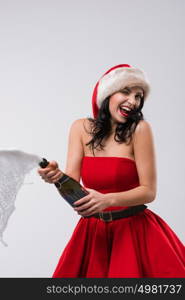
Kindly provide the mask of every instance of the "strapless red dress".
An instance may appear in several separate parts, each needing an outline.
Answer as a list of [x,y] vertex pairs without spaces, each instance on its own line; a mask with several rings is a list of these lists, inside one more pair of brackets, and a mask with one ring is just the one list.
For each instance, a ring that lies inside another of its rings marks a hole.
[[[147,208],[137,215],[108,222],[103,221],[94,217],[88,218],[80,218],[69,241],[66,246],[60,258],[57,266],[53,275],[54,278],[142,278],[173,278],[177,277],[181,278],[185,278],[185,247],[174,232],[162,218]],[[111,157],[87,157],[83,157],[81,173],[83,185],[88,188],[94,189],[102,193],[109,193],[125,191],[132,189],[139,186],[139,181],[135,161],[129,158]],[[126,207],[110,207],[104,210],[124,209]]]

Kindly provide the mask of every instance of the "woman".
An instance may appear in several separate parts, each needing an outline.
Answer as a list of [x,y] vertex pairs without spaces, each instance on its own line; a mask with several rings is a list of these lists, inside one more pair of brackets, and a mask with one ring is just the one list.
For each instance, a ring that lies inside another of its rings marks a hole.
[[[69,241],[64,250],[52,277],[105,277],[124,278],[135,277],[139,278],[146,277],[185,277],[185,247],[176,235],[163,219],[147,208],[146,204],[154,201],[156,194],[156,169],[154,145],[151,126],[144,118],[141,110],[150,90],[149,84],[143,71],[124,64],[113,67],[102,76],[96,85],[93,94],[92,100],[94,119],[81,119],[74,122],[70,130],[67,163],[65,173],[78,181],[82,178],[83,184],[88,191],[88,195],[75,202],[74,209],[81,217]],[[55,183],[63,174],[54,160],[46,169],[38,169],[39,173],[46,182]]]

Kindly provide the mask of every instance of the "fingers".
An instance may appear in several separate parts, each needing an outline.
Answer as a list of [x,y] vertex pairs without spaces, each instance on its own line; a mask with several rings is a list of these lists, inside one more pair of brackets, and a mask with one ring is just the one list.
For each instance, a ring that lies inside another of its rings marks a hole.
[[84,197],[79,200],[74,202],[74,209],[77,213],[78,214],[82,216],[88,216],[93,214],[96,209],[96,206],[93,200],[92,199],[92,195],[88,195]]
[[74,206],[79,206],[86,203],[88,201],[93,197],[89,194],[88,195],[82,198],[81,199],[74,202]]
[[89,208],[93,205],[92,204],[88,202],[89,203],[83,204],[85,205],[81,205],[79,206],[74,208],[75,211],[80,212]]
[[96,210],[93,206],[92,208],[90,208],[81,212],[81,211],[77,213],[82,216],[83,216],[83,217],[92,215],[93,214],[97,213],[97,208]]
[[50,161],[49,166],[51,166],[53,168],[58,168],[58,163],[55,161]]
[[55,175],[50,178],[50,180],[54,183],[56,183],[63,175],[63,173],[59,170]]
[[55,161],[51,161],[46,168],[41,168],[37,170],[38,174],[41,176],[44,181],[50,183],[54,183],[58,181],[61,177],[63,175],[62,171],[58,169],[58,163]]
[[48,178],[51,178],[56,175],[56,171],[58,174],[58,170],[51,170],[53,171],[48,171],[50,172],[46,173]]
[[47,174],[49,171],[58,169],[58,163],[55,161],[51,161],[46,168],[40,168],[39,167],[38,172],[41,176],[43,174]]
[[45,169],[41,168],[37,170],[39,174],[39,175],[43,176],[41,175],[45,175],[49,173],[49,172],[55,170],[53,168],[47,167],[48,168],[43,168]]

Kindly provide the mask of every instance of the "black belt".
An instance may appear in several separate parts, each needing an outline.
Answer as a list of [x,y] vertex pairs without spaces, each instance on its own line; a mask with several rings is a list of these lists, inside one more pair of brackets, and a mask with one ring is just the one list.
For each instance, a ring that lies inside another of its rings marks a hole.
[[147,206],[143,204],[144,205],[139,205],[130,207],[126,209],[117,211],[112,211],[100,212],[86,217],[86,218],[93,217],[100,219],[106,222],[109,222],[117,219],[129,217],[135,215],[140,212],[147,208]]

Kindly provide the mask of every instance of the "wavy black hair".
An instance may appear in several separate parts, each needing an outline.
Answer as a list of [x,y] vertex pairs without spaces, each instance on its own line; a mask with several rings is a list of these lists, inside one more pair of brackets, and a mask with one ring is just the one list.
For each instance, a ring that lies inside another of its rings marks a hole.
[[[105,146],[103,143],[103,139],[107,138],[110,135],[111,131],[111,116],[109,110],[109,103],[110,97],[107,97],[102,103],[102,104],[98,112],[97,118],[94,119],[90,117],[86,118],[90,121],[91,125],[91,131],[89,132],[92,137],[92,138],[87,144],[86,142],[87,147],[89,145],[92,151],[94,156],[94,150],[102,150]],[[114,136],[114,140],[119,143],[124,143],[125,141],[128,145],[130,143],[132,136],[136,128],[136,127],[140,120],[144,120],[144,118],[143,114],[141,110],[143,107],[144,101],[144,97],[141,97],[140,105],[136,108],[132,110],[129,114],[125,123],[118,123],[115,132]]]

